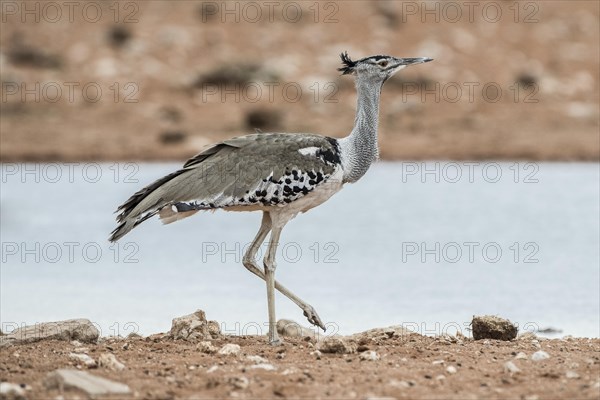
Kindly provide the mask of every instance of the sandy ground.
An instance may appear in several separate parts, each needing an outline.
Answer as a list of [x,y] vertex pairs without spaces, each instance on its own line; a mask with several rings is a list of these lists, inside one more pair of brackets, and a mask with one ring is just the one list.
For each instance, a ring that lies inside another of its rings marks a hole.
[[[357,352],[352,354],[314,354],[316,342],[307,338],[287,338],[283,347],[267,346],[265,337],[249,336],[227,336],[211,341],[216,350],[229,343],[239,344],[240,352],[232,355],[206,354],[198,342],[174,341],[161,334],[145,338],[115,339],[101,339],[98,344],[83,344],[49,341],[11,346],[0,351],[0,371],[3,381],[29,385],[28,399],[69,399],[82,398],[82,394],[72,390],[59,393],[58,389],[46,390],[43,383],[46,374],[58,368],[86,368],[68,357],[71,352],[84,352],[96,360],[103,353],[111,353],[127,367],[117,372],[104,367],[89,369],[90,373],[128,384],[132,390],[132,398],[158,399],[259,398],[404,399],[600,399],[600,339],[571,338],[547,340],[530,335],[508,342],[462,338],[427,337],[416,334],[368,336],[357,339]],[[545,351],[551,358],[539,361],[532,360],[532,355],[539,350]],[[379,360],[364,360],[367,351],[375,351]],[[509,371],[505,365],[510,360],[519,371]],[[247,356],[261,356],[262,361]]]
[[[292,23],[277,10],[273,20],[266,17],[254,22],[240,9],[237,18],[220,13],[207,18],[201,1],[176,1],[122,2],[118,14],[113,3],[100,2],[102,18],[93,22],[82,17],[83,6],[77,9],[70,23],[66,8],[57,22],[53,10],[38,9],[39,24],[34,22],[36,4],[28,6],[33,12],[25,15],[23,2],[3,15],[0,57],[2,96],[0,155],[2,161],[158,160],[186,160],[209,143],[255,131],[313,132],[335,137],[345,136],[352,128],[356,103],[352,78],[338,76],[339,52],[347,50],[353,58],[376,54],[434,57],[434,62],[410,68],[386,83],[382,96],[380,143],[382,159],[459,159],[598,160],[600,152],[599,119],[599,33],[600,3],[593,1],[493,2],[501,8],[497,22],[483,16],[481,7],[470,19],[466,3],[452,2],[462,8],[459,19],[439,4],[437,13],[424,14],[425,2],[371,1],[326,2],[315,15],[315,2],[293,2],[302,9],[303,19]],[[201,83],[230,67],[251,71],[237,84],[232,78],[209,89]],[[272,97],[266,82],[277,83]],[[301,89],[298,96],[293,90],[283,93],[286,86]],[[418,9],[406,9],[408,2]]]

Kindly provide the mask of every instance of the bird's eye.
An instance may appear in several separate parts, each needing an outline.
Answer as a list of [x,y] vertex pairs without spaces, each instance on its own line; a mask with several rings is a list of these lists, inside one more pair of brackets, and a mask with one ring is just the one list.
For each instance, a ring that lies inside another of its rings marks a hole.
[[388,62],[386,61],[381,61],[377,64],[382,67],[386,67],[388,64]]

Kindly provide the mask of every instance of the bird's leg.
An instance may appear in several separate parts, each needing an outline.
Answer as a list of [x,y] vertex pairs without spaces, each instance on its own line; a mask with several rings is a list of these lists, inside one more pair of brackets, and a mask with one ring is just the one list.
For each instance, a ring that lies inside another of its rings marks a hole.
[[[254,240],[244,255],[243,260],[243,265],[251,272],[265,281],[265,273],[257,266],[255,258],[257,252],[260,246],[270,231],[271,227],[271,219],[269,214],[265,212],[262,219],[261,226]],[[300,307],[310,323],[319,327],[325,331],[325,327],[315,309],[310,305],[297,296],[275,279],[275,289],[277,290]]]
[[276,327],[275,302],[274,292],[275,288],[275,281],[274,276],[276,268],[276,264],[275,257],[282,227],[276,225],[272,230],[267,253],[264,259],[264,264],[265,278],[267,289],[268,310],[269,318],[269,331],[268,335],[270,345],[279,345],[283,342],[279,339]]

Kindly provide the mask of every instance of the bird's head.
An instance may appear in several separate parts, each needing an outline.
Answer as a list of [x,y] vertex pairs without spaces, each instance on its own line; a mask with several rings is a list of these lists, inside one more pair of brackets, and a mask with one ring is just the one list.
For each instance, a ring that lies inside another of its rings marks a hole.
[[342,65],[344,66],[338,69],[343,75],[350,74],[357,76],[358,79],[363,79],[375,82],[379,82],[383,83],[397,72],[402,69],[410,65],[418,64],[432,61],[432,59],[424,57],[418,58],[397,58],[392,56],[382,55],[378,55],[367,57],[354,61],[348,56],[347,52],[341,54]]

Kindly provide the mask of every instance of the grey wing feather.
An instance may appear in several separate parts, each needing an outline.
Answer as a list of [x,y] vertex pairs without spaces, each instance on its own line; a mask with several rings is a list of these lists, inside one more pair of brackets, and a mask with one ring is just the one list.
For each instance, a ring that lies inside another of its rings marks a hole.
[[[166,224],[191,215],[199,210],[248,205],[277,205],[282,206],[307,194],[331,175],[339,162],[339,148],[335,139],[310,134],[265,134],[261,133],[233,138],[212,146],[188,160],[181,169],[162,178],[137,192],[117,209],[119,226],[113,231],[110,240],[116,241],[140,223],[158,213]],[[310,149],[311,154],[302,153],[301,149]]]

